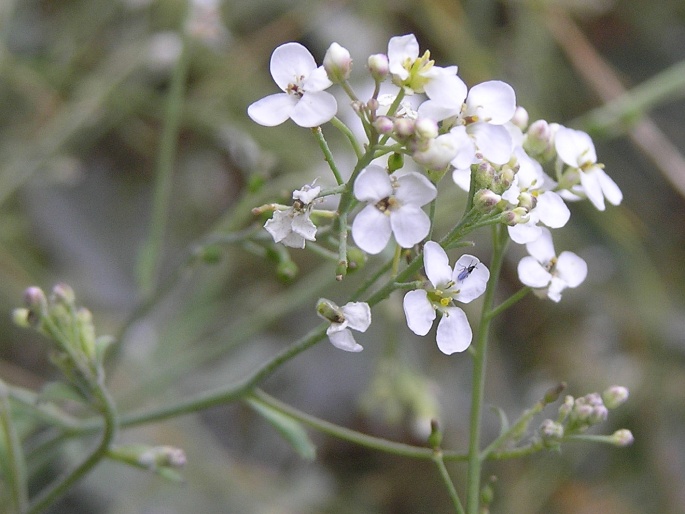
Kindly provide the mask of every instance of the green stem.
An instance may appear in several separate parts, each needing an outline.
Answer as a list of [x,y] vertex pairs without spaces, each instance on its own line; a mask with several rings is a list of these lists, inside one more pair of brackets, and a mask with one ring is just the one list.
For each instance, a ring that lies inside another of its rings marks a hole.
[[321,127],[317,126],[312,128],[311,130],[317,141],[326,161],[334,176],[337,184],[341,185],[345,183],[336,165],[331,151],[323,134]]
[[331,120],[332,125],[336,127],[340,131],[343,133],[350,143],[357,158],[357,159],[361,159],[363,157],[364,153],[357,140],[354,134],[347,125],[342,122],[339,118],[335,117]]
[[52,504],[88,473],[106,456],[117,430],[117,415],[114,403],[108,392],[101,383],[93,383],[93,392],[95,396],[99,401],[102,411],[104,426],[101,441],[97,447],[80,465],[49,488],[45,490],[36,498],[27,512],[33,514],[43,511]]
[[456,512],[459,514],[465,514],[464,508],[459,498],[456,490],[444,462],[443,454],[441,450],[437,450],[433,452],[433,460],[438,468],[439,473],[442,480],[449,493],[451,499]]
[[165,116],[158,157],[152,207],[150,233],[139,262],[139,284],[143,298],[148,297],[155,289],[171,200],[173,183],[172,178],[183,105],[184,101],[185,89],[190,60],[190,40],[183,35],[183,46],[172,76],[166,104]]
[[532,287],[525,286],[513,295],[493,309],[485,314],[488,319],[492,319],[504,311],[509,308],[529,294],[532,290]]
[[11,494],[13,504],[16,508],[16,512],[21,513],[26,512],[28,505],[28,480],[26,468],[26,463],[23,452],[21,442],[12,419],[12,412],[8,398],[9,394],[8,388],[4,382],[0,379],[0,424],[4,438],[4,442],[6,458],[6,462],[3,468]]
[[487,346],[491,319],[486,315],[492,308],[497,283],[502,266],[508,238],[506,227],[497,224],[493,229],[493,255],[490,270],[490,277],[485,291],[481,317],[474,347],[473,360],[472,395],[469,437],[469,456],[467,474],[467,514],[479,514],[481,472],[482,464],[480,452],[480,439],[487,356]]

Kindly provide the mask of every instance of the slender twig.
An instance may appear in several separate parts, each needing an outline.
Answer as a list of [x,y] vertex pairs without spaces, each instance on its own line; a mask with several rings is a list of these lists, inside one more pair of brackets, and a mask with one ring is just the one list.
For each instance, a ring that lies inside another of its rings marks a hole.
[[433,453],[433,460],[437,467],[441,478],[450,495],[451,500],[456,512],[459,514],[465,514],[464,508],[459,498],[458,494],[446,467],[445,464],[443,454],[441,450],[435,450]]
[[4,382],[0,379],[0,425],[4,439],[6,461],[4,469],[11,494],[12,500],[17,512],[22,513],[26,511],[28,506],[28,481],[25,460],[20,439],[13,421],[11,408],[8,399],[9,393],[8,388]]
[[504,311],[509,308],[529,294],[532,290],[532,287],[525,286],[518,291],[506,300],[490,311],[484,314],[485,318],[491,319],[502,313]]
[[481,317],[474,347],[473,362],[471,413],[469,432],[469,454],[467,474],[467,514],[479,514],[481,469],[482,463],[480,453],[480,444],[483,402],[484,398],[485,376],[487,357],[487,349],[491,319],[485,315],[492,309],[495,291],[503,261],[508,237],[505,227],[501,225],[493,226],[493,255],[490,270],[490,277],[485,291]]

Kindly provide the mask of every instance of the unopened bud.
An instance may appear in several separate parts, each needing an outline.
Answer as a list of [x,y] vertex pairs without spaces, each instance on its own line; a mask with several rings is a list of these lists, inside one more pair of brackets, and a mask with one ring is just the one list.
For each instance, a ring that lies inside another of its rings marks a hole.
[[559,397],[562,392],[566,389],[567,385],[565,382],[561,382],[554,387],[547,390],[543,398],[543,403],[548,404],[555,402]]
[[535,208],[537,202],[537,198],[532,194],[528,192],[522,192],[518,198],[519,203],[518,206],[524,208],[529,211]]
[[440,430],[438,421],[432,418],[430,424],[431,430],[430,434],[428,438],[428,446],[435,450],[439,449],[442,442],[442,431]]
[[33,323],[32,319],[32,315],[30,310],[26,308],[17,308],[13,310],[12,315],[13,322],[18,326],[23,328],[27,328],[31,327]]
[[527,152],[532,155],[544,154],[550,146],[552,134],[552,131],[547,121],[543,120],[537,120],[530,125],[524,139],[523,146],[526,151]]
[[564,437],[564,428],[562,424],[549,419],[544,419],[539,428],[539,434],[547,446],[554,446]]
[[514,226],[520,223],[525,223],[528,219],[528,211],[523,208],[517,207],[513,209],[502,214],[502,218],[504,223],[510,226]]
[[437,137],[439,133],[439,129],[437,123],[433,120],[429,118],[418,118],[415,123],[415,134],[419,137],[423,139],[433,139]]
[[92,314],[86,307],[80,307],[76,314],[76,320],[82,351],[86,354],[89,359],[94,359],[96,353],[95,344],[95,331]]
[[324,298],[322,298],[317,301],[316,308],[317,314],[322,318],[332,323],[342,323],[345,319],[345,318],[339,306],[333,302]]
[[387,76],[389,72],[389,61],[387,55],[383,54],[376,54],[369,56],[367,63],[372,76],[376,82],[380,82],[384,80]]
[[486,214],[492,212],[502,199],[501,196],[488,189],[481,189],[474,194],[474,207],[480,212]]
[[297,276],[299,272],[299,268],[295,262],[288,258],[279,260],[277,264],[276,271],[277,278],[284,283],[289,283]]
[[608,416],[608,409],[603,405],[597,405],[592,408],[592,413],[588,418],[588,422],[591,426],[602,422],[606,420]]
[[379,116],[375,121],[374,119],[373,125],[379,134],[383,135],[387,135],[392,134],[395,126],[393,120],[386,116]]
[[187,460],[184,452],[182,449],[169,446],[156,446],[140,454],[138,461],[141,466],[151,469],[155,469],[167,467],[177,468],[185,465]]
[[341,83],[348,79],[351,71],[352,61],[349,51],[334,41],[329,47],[324,57],[323,64],[324,68],[327,73],[329,79],[334,83]]
[[400,118],[395,121],[394,126],[394,130],[396,134],[400,137],[408,137],[413,135],[415,130],[415,121],[411,119],[405,118]]
[[612,434],[612,438],[614,441],[614,445],[622,447],[631,445],[634,441],[633,435],[631,431],[627,429],[620,429]]
[[603,391],[602,396],[605,406],[609,409],[614,409],[626,402],[629,396],[629,392],[628,389],[622,386],[613,386]]
[[362,268],[366,264],[368,257],[366,253],[356,247],[348,247],[347,251],[348,269],[349,272],[352,272]]
[[527,110],[521,106],[518,105],[510,122],[523,131],[528,126],[529,116]]
[[62,283],[57,283],[53,288],[52,293],[52,297],[55,302],[60,302],[70,306],[75,303],[75,294],[72,288],[68,284]]

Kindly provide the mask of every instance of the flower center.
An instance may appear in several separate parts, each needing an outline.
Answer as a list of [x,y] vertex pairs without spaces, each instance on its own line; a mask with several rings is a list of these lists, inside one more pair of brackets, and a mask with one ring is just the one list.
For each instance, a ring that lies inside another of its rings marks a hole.
[[390,196],[381,200],[375,204],[376,208],[382,212],[388,214],[392,211],[400,207],[400,203],[394,196]]
[[301,98],[305,92],[301,85],[304,79],[304,76],[296,77],[296,82],[292,83],[289,83],[287,87],[285,92],[291,95],[294,95]]
[[449,306],[452,302],[453,298],[459,291],[450,289],[454,286],[454,281],[450,281],[441,289],[433,289],[427,291],[427,297],[436,309],[441,310],[441,309]]

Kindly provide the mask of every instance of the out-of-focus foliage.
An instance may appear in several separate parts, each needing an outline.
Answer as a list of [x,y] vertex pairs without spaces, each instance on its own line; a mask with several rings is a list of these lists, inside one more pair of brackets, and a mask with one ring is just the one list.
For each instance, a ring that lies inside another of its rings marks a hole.
[[[0,4],[0,313],[0,376],[8,383],[38,389],[54,375],[41,340],[11,325],[9,314],[26,286],[68,281],[92,311],[100,332],[118,335],[110,366],[110,387],[122,412],[162,403],[238,379],[315,324],[315,298],[355,287],[334,284],[334,266],[308,253],[290,252],[302,273],[286,284],[277,279],[274,261],[250,245],[215,245],[221,259],[211,265],[198,258],[182,270],[182,278],[150,308],[141,309],[135,274],[141,246],[149,230],[152,187],[172,70],[179,52],[186,15],[185,0],[6,0]],[[457,63],[468,85],[496,77],[512,84],[533,118],[569,123],[602,104],[601,95],[583,74],[596,59],[605,60],[628,90],[685,59],[685,8],[680,0],[646,1],[344,1],[226,0],[221,4],[218,36],[211,44],[193,41],[173,178],[173,201],[166,232],[162,283],[205,238],[261,226],[249,210],[267,201],[288,198],[292,190],[324,173],[323,162],[311,133],[290,123],[268,129],[250,123],[246,105],[276,90],[267,70],[270,52],[279,44],[296,39],[306,45],[319,60],[332,40],[348,48],[361,69],[370,53],[385,52],[389,36],[413,32],[439,63]],[[590,265],[589,283],[567,294],[559,306],[530,296],[499,319],[491,354],[486,400],[514,418],[552,384],[563,379],[577,396],[618,383],[629,387],[633,396],[610,422],[632,430],[636,441],[629,450],[581,445],[512,462],[488,464],[486,471],[498,477],[492,513],[685,513],[685,270],[685,191],[675,189],[666,176],[685,176],[685,168],[655,163],[624,132],[612,136],[597,140],[599,158],[625,194],[624,204],[599,215],[586,206],[573,206],[573,223],[560,232],[557,247],[577,251]],[[183,486],[112,463],[103,463],[52,512],[256,512],[405,513],[450,511],[447,495],[431,465],[379,454],[312,433],[317,449],[315,461],[301,460],[264,419],[242,403],[122,432],[121,441],[162,441],[185,449],[188,459]],[[464,449],[467,431],[470,365],[466,356],[448,358],[404,328],[397,297],[375,315],[361,354],[343,354],[325,343],[299,357],[263,384],[266,390],[307,412],[366,432],[417,444],[426,444],[412,414],[439,405],[447,448]],[[92,441],[73,441],[64,446],[40,446],[47,433],[28,417],[20,421],[34,490],[77,461]],[[681,155],[685,152],[685,95],[681,92],[661,98],[646,114]],[[563,41],[551,9],[565,11],[590,44],[589,55]],[[518,287],[515,268],[522,251],[512,248],[501,286],[503,299]],[[497,435],[498,418],[486,415],[486,440]],[[439,205],[439,216],[449,221],[454,205]],[[451,464],[458,488],[465,469]]]

